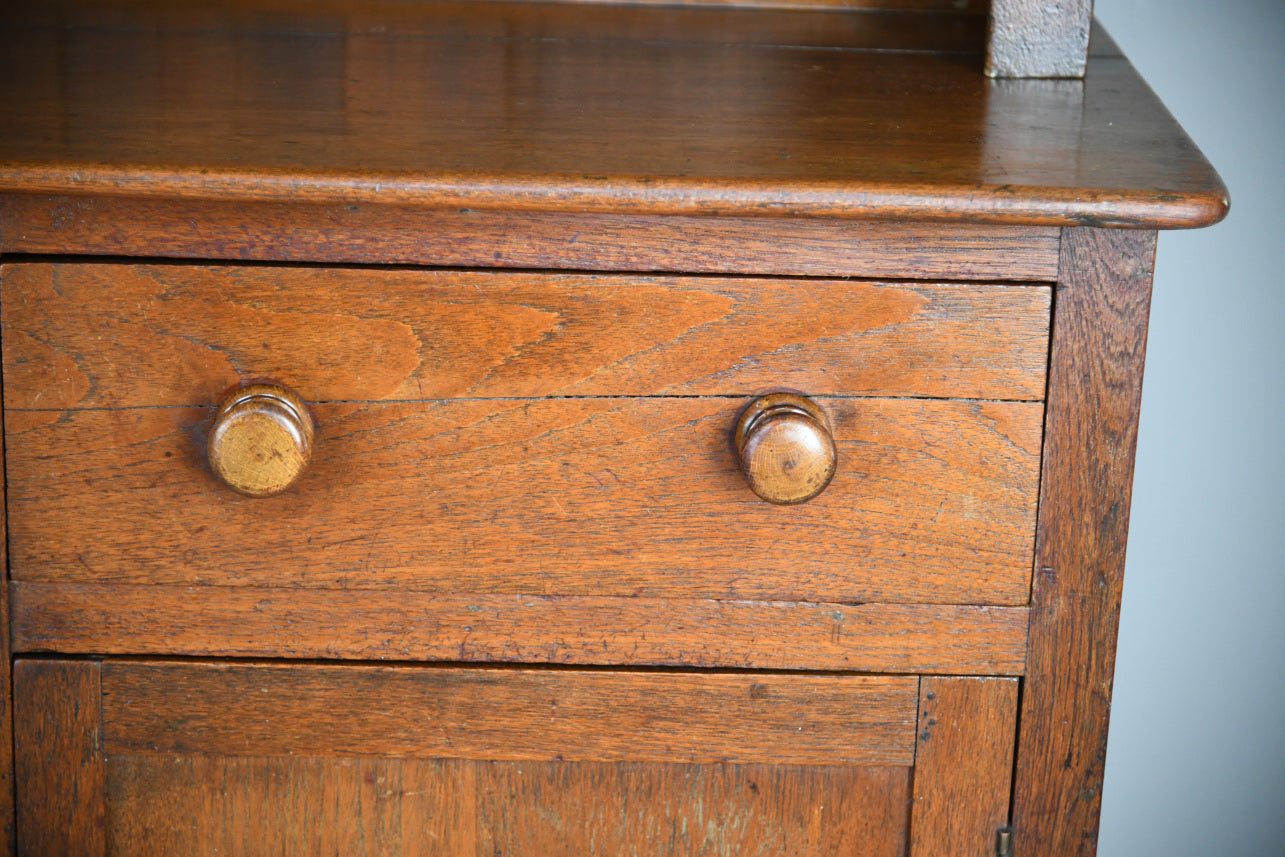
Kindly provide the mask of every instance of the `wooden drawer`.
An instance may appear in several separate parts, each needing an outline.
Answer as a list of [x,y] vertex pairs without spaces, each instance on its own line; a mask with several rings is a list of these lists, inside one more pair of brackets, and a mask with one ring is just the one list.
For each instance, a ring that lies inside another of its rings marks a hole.
[[210,406],[228,387],[266,373],[313,402],[419,401],[436,399],[625,396],[737,396],[790,386],[814,395],[923,397],[1039,401],[1044,394],[1051,289],[1046,285],[951,284],[784,278],[677,277],[313,267],[23,263],[2,266],[7,408],[51,410]]
[[847,854],[875,857],[914,855],[986,854],[1007,816],[1017,698],[1015,679],[689,673],[40,660],[18,662],[15,672],[19,830],[24,853],[84,853],[94,846],[111,854],[420,854],[427,843],[448,854]]
[[[440,609],[446,593],[468,593],[477,612],[506,608],[501,596],[913,605],[1024,605],[1028,599],[1040,450],[1050,290],[1040,286],[236,267],[22,264],[5,268],[3,286],[11,561],[20,637],[37,649],[72,629],[122,622],[83,611],[165,596],[130,596],[134,586],[157,586],[181,604],[197,585],[230,610],[230,586],[252,591],[270,614],[274,588],[386,592]],[[317,454],[300,484],[277,497],[248,500],[215,481],[203,459],[211,403],[238,380],[268,375],[297,389],[311,404],[318,427]],[[797,388],[813,396],[832,422],[840,464],[832,485],[812,502],[788,508],[765,504],[746,489],[729,436],[748,395]],[[369,641],[346,640],[326,652],[369,657]],[[425,656],[414,646],[388,655]]]

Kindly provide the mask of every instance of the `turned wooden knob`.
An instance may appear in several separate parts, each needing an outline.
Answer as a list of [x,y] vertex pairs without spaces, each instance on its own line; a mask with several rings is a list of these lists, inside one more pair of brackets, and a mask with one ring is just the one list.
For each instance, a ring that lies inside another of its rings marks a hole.
[[742,414],[736,426],[735,439],[742,471],[751,489],[761,498],[775,504],[785,505],[807,502],[826,488],[836,470],[837,454],[827,419],[821,409],[804,396],[790,393],[777,393],[755,399]]
[[216,476],[237,492],[254,497],[270,496],[286,490],[301,476],[309,461],[312,451],[313,423],[301,400],[292,391],[276,385],[258,384],[235,389],[220,402],[208,443],[208,459]]

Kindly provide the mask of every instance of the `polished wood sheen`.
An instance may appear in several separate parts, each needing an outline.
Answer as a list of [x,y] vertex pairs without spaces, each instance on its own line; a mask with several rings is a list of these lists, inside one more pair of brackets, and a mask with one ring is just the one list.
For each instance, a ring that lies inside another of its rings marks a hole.
[[216,482],[203,461],[208,409],[160,408],[6,412],[12,578],[69,582],[247,585],[490,593],[683,597],[732,599],[1023,605],[1028,601],[1043,407],[1040,403],[866,398],[817,398],[832,422],[841,466],[827,490],[804,505],[772,506],[747,491],[732,443],[733,427],[747,400],[709,397],[579,398],[316,404],[319,454],[293,490],[272,498],[244,499]]
[[789,393],[776,393],[756,399],[749,404],[738,419],[734,436],[742,471],[751,490],[762,499],[777,505],[790,505],[810,501],[827,487],[833,477],[837,464],[837,453],[828,420],[823,410],[807,397]]
[[[226,19],[230,13],[240,26],[271,31],[286,22],[306,31],[310,18],[314,28],[357,33],[395,22],[416,33],[416,25],[423,27],[425,2],[409,4],[395,0],[268,0],[221,0],[216,4],[175,4],[161,0],[47,0],[38,4],[23,4],[9,13],[13,20],[30,25],[52,25],[72,14],[76,20],[103,26],[149,21],[175,27],[191,27]],[[700,7],[762,7],[794,11],[823,9],[864,10],[872,12],[929,12],[965,16],[985,17],[991,6],[990,0],[638,0],[633,4],[692,5]],[[617,5],[615,0],[565,0],[577,6],[567,12],[592,18],[598,5]],[[514,0],[487,0],[498,7],[514,6]],[[468,10],[482,17],[487,13]]]
[[39,652],[252,657],[631,665],[758,669],[819,669],[893,673],[1020,675],[1024,669],[1028,611],[1023,607],[768,602],[630,597],[617,598],[198,586],[13,582],[14,646],[18,652]]
[[[7,21],[27,27],[60,26],[72,20],[81,27],[131,29],[147,27],[186,32],[219,29],[268,36],[289,32],[302,35],[353,38],[394,33],[402,37],[529,40],[553,38],[810,47],[961,52],[976,51],[985,37],[987,0],[714,0],[646,0],[625,4],[609,0],[570,0],[554,3],[519,0],[420,0],[411,4],[400,0],[221,0],[217,3],[178,4],[144,0],[46,0],[37,4],[16,4],[5,12]],[[925,12],[935,26],[925,27]]]
[[[58,25],[0,29],[0,95],[7,117],[0,129],[0,194],[71,195],[92,203],[113,198],[290,202],[302,227],[326,229],[327,206],[390,204],[430,209],[756,217],[790,216],[1057,225],[1201,226],[1222,218],[1228,206],[1222,183],[1125,59],[1095,56],[1081,84],[1042,80],[992,81],[983,75],[980,37],[974,53],[866,50],[834,44],[801,46],[787,25],[769,25],[754,43],[739,42],[732,27],[723,41],[633,39],[611,21],[650,15],[671,32],[685,32],[700,9],[606,7],[593,39],[568,21],[576,6],[521,2],[498,14],[491,4],[426,4],[423,36],[368,32],[351,36],[317,16],[287,35],[216,19],[199,28],[76,27],[74,14]],[[823,32],[865,27],[868,12],[813,13],[838,17]],[[933,34],[954,16],[918,15],[917,28]],[[5,251],[27,228],[19,219],[5,226]],[[260,245],[253,258],[281,258],[276,246]],[[534,37],[494,38],[500,25]],[[745,9],[738,21],[781,12]],[[236,146],[210,129],[235,129]]]
[[[0,644],[13,646],[13,778],[20,855],[560,855],[990,857],[1011,827],[1012,857],[1092,857],[1096,843],[1155,231],[1216,223],[1230,204],[1221,180],[1107,36],[1089,29],[1090,0],[641,0],[633,2],[310,0],[0,0],[0,329],[3,333],[4,566]],[[250,411],[261,427],[288,428],[284,448],[237,441]],[[268,382],[295,391],[218,404]],[[0,674],[0,769],[9,745]]]
[[226,395],[216,410],[206,447],[212,472],[230,488],[241,494],[252,497],[265,497],[281,493],[291,487],[303,473],[311,457],[314,431],[312,420],[303,402],[291,390],[276,384],[253,384],[235,389]]
[[871,395],[1038,400],[1044,395],[1051,288],[1039,286],[690,277],[571,275],[496,272],[61,263],[2,266],[4,357],[12,409],[209,406],[244,379],[269,375],[310,402],[607,395],[748,395],[791,386],[818,395]]

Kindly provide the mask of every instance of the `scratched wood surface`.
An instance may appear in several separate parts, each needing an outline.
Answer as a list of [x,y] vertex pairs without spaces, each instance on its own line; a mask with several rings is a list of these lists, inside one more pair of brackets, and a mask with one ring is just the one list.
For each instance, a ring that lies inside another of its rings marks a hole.
[[839,471],[821,496],[800,506],[776,507],[755,497],[744,484],[729,437],[744,400],[715,398],[589,398],[318,405],[314,460],[294,488],[272,498],[244,498],[216,482],[203,460],[207,409],[169,408],[7,412],[11,567],[13,579],[70,582],[300,586],[492,593],[732,598],[804,601],[1024,604],[1028,597],[1042,409],[1039,403],[880,399],[817,399],[834,425]]
[[1031,620],[1028,677],[1024,686],[1014,800],[1014,853],[1092,855],[1096,849],[1135,452],[1156,237],[1154,233],[1083,229],[1067,231],[1062,249],[1066,275],[1057,292],[1047,434]]
[[[19,756],[24,786],[22,853],[34,855],[209,855],[418,854],[777,855],[808,853],[895,857],[907,848],[917,678],[397,668],[20,660]],[[793,749],[817,764],[790,763]]]
[[262,267],[65,264],[17,264],[3,269],[4,360],[10,407],[40,409],[210,405],[242,379],[268,375],[311,402],[538,396],[740,395],[784,387],[810,393],[1036,400],[1043,398],[1050,288],[729,278],[679,278]]
[[919,679],[914,677],[733,673],[601,671],[455,667],[132,662],[105,662],[102,701],[104,751],[109,754],[165,754],[364,756],[551,761],[760,762],[792,765],[912,764]]
[[105,663],[102,700],[111,846],[123,853],[316,853],[333,845],[343,853],[408,853],[429,845],[449,854],[790,854],[806,844],[810,853],[904,854],[918,687],[917,678],[546,671],[116,662]]
[[921,681],[912,820],[912,857],[976,857],[995,853],[997,831],[1008,824],[1017,718],[1018,682],[1014,679],[992,678],[929,677]]
[[15,704],[15,768],[17,783],[18,854],[28,857],[104,857],[106,853],[105,829],[108,816],[105,795],[105,771],[102,739],[100,667],[98,661],[18,660],[14,664]]
[[343,590],[17,582],[12,582],[15,650],[37,652],[346,659],[654,665],[719,668],[820,669],[911,674],[1021,674],[1024,668],[1027,625],[1025,607],[805,603],[672,599],[353,591]]
[[[344,204],[393,203],[414,208],[636,214],[829,217],[1048,225],[1200,226],[1224,217],[1228,200],[1220,179],[1125,59],[1095,56],[1082,82],[1068,88],[1046,80],[994,81],[983,75],[980,39],[974,53],[935,50],[865,50],[832,38],[884,16],[867,13],[594,6],[594,25],[585,25],[583,7],[521,2],[498,12],[497,4],[428,4],[429,33],[402,37],[395,28],[343,39],[326,30],[324,12],[288,31],[240,26],[233,13],[226,26],[156,28],[64,25],[0,27],[0,100],[7,108],[0,134],[0,193],[271,201]],[[906,13],[918,20],[905,37],[926,43],[970,16]],[[699,23],[712,15],[734,15],[753,24]],[[273,246],[262,246],[258,258],[279,258]],[[16,221],[5,232],[24,233],[26,222]],[[528,38],[494,38],[511,30]]]
[[479,857],[538,854],[559,857],[785,857],[801,854],[898,857],[905,854],[910,783],[908,767],[800,767],[765,765],[694,765],[645,763],[495,762],[292,757],[150,756],[110,756],[107,765],[107,790],[112,810],[106,835],[112,853],[135,855],[310,857],[320,854]]

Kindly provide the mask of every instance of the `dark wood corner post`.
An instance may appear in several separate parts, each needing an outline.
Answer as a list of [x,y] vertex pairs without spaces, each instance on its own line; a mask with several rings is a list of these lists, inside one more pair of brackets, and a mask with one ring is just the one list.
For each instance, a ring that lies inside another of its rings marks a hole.
[[1090,29],[1093,9],[1093,0],[992,0],[985,73],[992,78],[1081,78],[1085,76]]
[[1156,232],[1070,228],[1063,232],[1053,323],[1041,490],[1027,660],[1018,745],[1014,802],[1014,857],[1066,857],[1095,854],[1126,543]]
[[[15,853],[16,844],[15,819],[15,782],[13,768],[13,733],[10,628],[8,596],[8,578],[6,496],[4,477],[4,430],[0,426],[0,857],[7,857]],[[0,413],[3,413],[3,387],[0,383]],[[0,259],[0,285],[4,278],[4,266]],[[3,335],[0,331],[0,347],[3,342]]]

